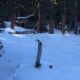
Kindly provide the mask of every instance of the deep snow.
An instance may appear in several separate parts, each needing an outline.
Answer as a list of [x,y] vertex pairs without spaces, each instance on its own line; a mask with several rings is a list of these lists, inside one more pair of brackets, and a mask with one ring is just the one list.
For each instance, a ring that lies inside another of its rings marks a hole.
[[[80,35],[76,35],[67,33],[64,35],[63,35],[59,32],[55,32],[55,34],[50,34],[46,33],[40,34],[27,34],[23,35],[19,34],[8,34],[8,31],[11,31],[9,28],[7,32],[7,29],[4,33],[0,33],[0,38],[2,41],[4,46],[4,50],[5,54],[0,58],[0,80],[80,80]],[[41,59],[41,64],[42,64],[41,68],[37,69],[34,67],[36,59],[37,51],[37,45],[38,45],[36,40],[38,39],[42,42],[43,46],[42,56]],[[51,64],[53,67],[51,70],[49,67]]]

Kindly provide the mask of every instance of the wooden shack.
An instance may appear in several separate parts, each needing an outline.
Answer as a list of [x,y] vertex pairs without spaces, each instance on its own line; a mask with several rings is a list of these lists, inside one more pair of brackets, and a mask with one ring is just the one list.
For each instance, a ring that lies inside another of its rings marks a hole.
[[17,17],[16,20],[16,25],[26,28],[27,28],[27,27],[29,23],[29,18],[33,17],[35,15],[31,14],[33,15],[29,15],[25,17]]

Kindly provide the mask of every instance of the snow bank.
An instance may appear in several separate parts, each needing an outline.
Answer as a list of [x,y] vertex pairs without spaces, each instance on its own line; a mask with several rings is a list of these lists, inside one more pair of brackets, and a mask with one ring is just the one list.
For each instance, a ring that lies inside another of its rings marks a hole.
[[26,31],[25,30],[25,29],[17,26],[13,29],[12,29],[9,27],[8,26],[5,30],[5,32],[17,32],[15,31],[20,32]]
[[14,30],[9,27],[8,26],[5,30],[5,32],[16,32]]
[[4,21],[4,23],[6,27],[10,27],[11,26],[11,22],[9,21]]
[[17,26],[15,26],[14,31],[22,32],[26,30],[25,29],[21,27]]
[[[0,38],[2,39],[4,46],[5,54],[0,60],[0,80],[80,80],[80,36],[78,35],[71,34],[67,33],[64,35],[62,35],[59,31],[57,34],[57,30],[55,34],[50,34],[46,33],[40,34],[32,34],[22,35],[16,34],[18,35],[17,37],[15,33],[14,35],[10,34],[7,34],[7,32],[13,31],[11,32],[13,32],[17,30],[22,31],[24,31],[24,29],[16,27],[14,30],[10,29],[11,28],[6,28],[6,33],[3,33],[0,34]],[[35,41],[38,39],[42,42],[43,46],[42,52],[41,63],[41,68],[37,69],[34,66],[35,64],[38,46],[37,42]],[[53,67],[52,69],[48,66],[52,65]]]

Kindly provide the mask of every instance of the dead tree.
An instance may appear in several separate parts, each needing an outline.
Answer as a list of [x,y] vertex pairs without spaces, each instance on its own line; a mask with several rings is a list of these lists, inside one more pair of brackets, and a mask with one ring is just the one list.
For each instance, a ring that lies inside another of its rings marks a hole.
[[38,49],[36,61],[35,66],[37,68],[39,68],[41,65],[40,61],[41,61],[42,48],[42,42],[39,40],[37,40],[38,44]]

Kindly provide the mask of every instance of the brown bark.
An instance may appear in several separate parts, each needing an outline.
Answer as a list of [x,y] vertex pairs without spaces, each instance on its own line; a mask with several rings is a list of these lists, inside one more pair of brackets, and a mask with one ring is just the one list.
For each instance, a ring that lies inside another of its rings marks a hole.
[[78,34],[78,30],[77,21],[77,0],[75,0],[74,3],[74,33],[77,34]]
[[64,14],[60,17],[62,17],[61,23],[62,27],[62,34],[65,34],[65,30],[66,18]]
[[52,21],[51,19],[49,23],[50,24],[49,29],[49,33],[52,34],[54,33]]
[[40,7],[41,5],[39,0],[37,6],[38,13],[38,17],[37,28],[37,32],[40,32],[41,22],[41,11]]
[[67,1],[63,0],[63,3],[61,7],[62,7],[61,16],[61,20],[62,30],[61,30],[63,35],[64,33],[65,35],[65,31],[66,19],[66,2]]
[[14,29],[16,25],[16,17],[14,13],[11,17],[11,28]]
[[52,34],[54,33],[53,23],[52,22],[53,20],[52,15],[53,7],[52,0],[50,0],[51,9],[50,20],[49,25],[50,23],[49,29],[49,33]]

